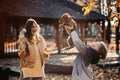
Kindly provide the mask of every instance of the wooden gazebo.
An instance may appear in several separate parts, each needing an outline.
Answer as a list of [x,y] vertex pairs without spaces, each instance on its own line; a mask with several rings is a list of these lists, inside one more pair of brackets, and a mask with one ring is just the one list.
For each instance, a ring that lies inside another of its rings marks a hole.
[[[17,31],[17,36],[19,33],[19,27],[25,23],[28,18],[32,18],[36,19],[39,23],[46,24],[52,24],[55,28],[56,32],[56,36],[55,39],[58,48],[59,54],[61,49],[60,45],[61,37],[60,39],[60,34],[58,26],[58,20],[61,16],[62,14],[67,12],[68,13],[74,18],[76,22],[82,26],[81,29],[81,38],[83,41],[85,34],[85,28],[87,23],[90,22],[95,22],[100,23],[100,21],[101,21],[105,22],[103,21],[107,18],[102,15],[96,12],[92,11],[88,14],[89,15],[84,16],[82,11],[82,7],[66,0],[12,0],[4,1],[6,0],[1,0],[0,3],[0,24],[1,28],[0,30],[0,34],[3,34],[1,35],[0,36],[0,53],[4,53],[4,42],[8,40],[7,35],[11,25],[10,24],[14,24],[11,26],[14,26],[15,27]],[[105,34],[105,26],[103,25],[102,27],[104,31],[103,36],[104,42],[106,39]]]

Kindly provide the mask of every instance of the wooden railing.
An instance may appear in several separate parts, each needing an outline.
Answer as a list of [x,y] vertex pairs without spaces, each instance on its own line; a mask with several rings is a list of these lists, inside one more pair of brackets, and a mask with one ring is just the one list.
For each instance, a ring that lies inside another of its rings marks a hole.
[[17,52],[17,46],[16,41],[6,41],[4,44],[4,52],[5,54],[9,53],[13,53]]

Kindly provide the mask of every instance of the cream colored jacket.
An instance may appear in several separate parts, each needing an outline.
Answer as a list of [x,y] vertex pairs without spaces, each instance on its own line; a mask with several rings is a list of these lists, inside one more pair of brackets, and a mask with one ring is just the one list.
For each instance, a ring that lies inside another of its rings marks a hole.
[[[34,53],[34,49],[35,51],[33,44],[34,46],[34,42],[32,41],[27,40],[24,36],[23,34],[20,34],[18,41],[18,55],[21,59],[21,61],[20,66],[23,67],[33,67],[35,63],[36,59],[35,61],[35,57],[36,55]],[[45,54],[46,47],[46,43],[43,37],[41,36],[37,36],[37,43],[36,43],[39,50],[39,53],[41,57],[42,64],[43,66],[46,59],[47,59],[49,55]]]

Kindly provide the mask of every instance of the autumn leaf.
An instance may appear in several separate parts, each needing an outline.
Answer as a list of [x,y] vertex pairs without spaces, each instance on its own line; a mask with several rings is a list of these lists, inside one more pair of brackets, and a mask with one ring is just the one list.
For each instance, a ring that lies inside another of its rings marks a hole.
[[83,12],[84,10],[84,15],[85,15],[89,14],[91,10],[92,10],[96,3],[95,0],[94,2],[90,2],[88,5],[83,7],[82,10]]

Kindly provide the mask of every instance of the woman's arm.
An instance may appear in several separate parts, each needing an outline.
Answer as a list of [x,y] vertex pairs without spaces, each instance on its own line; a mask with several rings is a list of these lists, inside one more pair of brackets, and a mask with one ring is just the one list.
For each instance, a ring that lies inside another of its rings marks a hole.
[[76,31],[72,31],[71,34],[72,39],[75,46],[78,50],[79,52],[80,50],[80,53],[84,55],[86,51],[84,43],[81,41]]
[[27,43],[26,45],[23,34],[21,34],[20,33],[19,38],[17,42],[18,46],[18,56],[20,57],[24,57],[26,54],[26,50],[25,50],[27,46],[26,47]]
[[50,54],[51,54],[51,52],[47,47],[47,45],[45,39],[44,40],[43,36],[40,35],[41,38],[43,43],[43,50],[44,58],[47,59],[48,59]]

